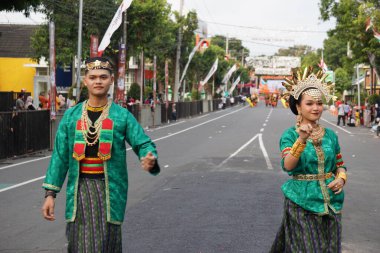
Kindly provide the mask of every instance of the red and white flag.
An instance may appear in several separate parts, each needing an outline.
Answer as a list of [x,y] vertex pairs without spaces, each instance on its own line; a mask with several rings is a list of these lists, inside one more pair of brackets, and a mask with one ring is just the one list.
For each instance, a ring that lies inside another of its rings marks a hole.
[[365,31],[368,31],[373,25],[372,21],[370,17],[369,16],[366,20],[366,27]]
[[205,83],[209,82],[208,81],[216,71],[218,67],[218,58],[217,58],[210,70],[208,74],[203,81],[200,82],[200,83],[202,87]]
[[110,40],[112,35],[118,28],[121,24],[122,20],[122,13],[128,9],[131,4],[133,0],[124,0],[119,7],[114,16],[107,30],[104,35],[102,40],[98,48],[98,56],[102,56],[103,53],[106,48],[110,43]]
[[321,59],[320,63],[318,65],[322,70],[324,73],[328,71],[328,67],[327,66],[323,59]]

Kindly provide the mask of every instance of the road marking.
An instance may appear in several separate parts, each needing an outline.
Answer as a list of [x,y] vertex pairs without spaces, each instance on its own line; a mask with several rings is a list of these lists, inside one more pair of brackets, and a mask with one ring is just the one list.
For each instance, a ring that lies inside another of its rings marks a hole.
[[0,167],[0,170],[3,170],[4,169],[13,167],[24,164],[37,161],[46,159],[51,157],[51,155],[44,157],[35,159],[22,162],[15,164],[10,165],[2,167]]
[[321,117],[322,120],[330,124],[331,125],[332,125],[349,134],[353,134],[351,132],[341,127],[336,125]]
[[260,147],[265,158],[267,164],[267,168],[270,170],[273,170],[273,167],[270,160],[267,152],[264,145],[262,138],[262,134],[259,134],[259,139]]
[[262,128],[261,127],[260,132],[263,132],[264,130],[264,128]]
[[246,147],[252,142],[260,135],[258,134],[257,134],[247,142],[244,144],[236,151],[232,154],[220,164],[217,166],[220,167],[223,165],[229,160],[235,156],[242,150]]
[[[154,142],[156,141],[165,139],[190,130],[200,126],[211,122],[221,118],[225,117],[229,115],[240,111],[246,108],[244,107],[234,111],[233,111],[224,115],[222,115],[213,119],[209,120],[199,124],[188,128],[171,134],[154,140],[152,141]],[[29,183],[37,181],[46,177],[44,176],[36,178],[17,184],[13,185],[13,186],[1,189],[0,192],[2,192],[15,188],[22,186]],[[21,163],[20,163],[12,165],[12,167],[18,165],[27,163],[29,162],[23,162]],[[43,157],[45,158],[41,158],[33,160],[34,161],[45,159],[48,157]],[[127,148],[126,150],[128,151],[132,149],[133,148]]]
[[175,123],[165,126],[154,128],[152,128],[150,132],[154,132],[154,131],[162,129],[173,126],[184,123],[187,121],[185,120],[181,121],[180,121],[176,123]]
[[[178,134],[189,130],[202,125],[213,121],[226,116],[237,112],[246,108],[244,107],[237,110],[226,114],[213,119],[207,121],[180,131],[175,133],[168,133],[168,135],[154,140],[152,141],[155,141],[167,138]],[[44,157],[30,160],[14,164],[1,167],[0,166],[0,170],[1,170],[13,167],[20,165],[29,163],[46,159],[51,158],[51,155]],[[175,123],[175,124],[179,124],[182,122],[177,122],[179,123]],[[126,149],[129,150],[131,150],[131,148]],[[184,120],[183,122],[185,122]],[[164,128],[163,126],[162,128]]]
[[17,184],[16,184],[6,188],[0,189],[0,192],[2,192],[16,188],[24,185],[27,184],[40,180],[45,178],[45,176],[40,177],[36,178]]
[[215,118],[193,126],[171,134],[169,134],[166,136],[161,137],[154,140],[153,139],[154,143],[156,141],[165,139],[182,133],[198,127],[209,123],[211,122],[227,116],[231,114],[233,114],[247,108],[244,107],[237,110]]

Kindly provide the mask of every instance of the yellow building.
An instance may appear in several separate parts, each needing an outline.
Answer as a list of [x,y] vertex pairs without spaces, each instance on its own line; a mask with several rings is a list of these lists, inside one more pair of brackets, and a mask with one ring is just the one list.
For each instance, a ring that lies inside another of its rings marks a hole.
[[0,24],[0,29],[0,91],[9,91],[20,92],[23,88],[27,92],[31,92],[33,97],[34,85],[34,78],[36,74],[36,69],[24,66],[27,64],[31,64],[36,63],[28,57],[31,55],[30,38],[37,26],[31,25]]
[[28,92],[31,92],[33,97],[33,93],[34,77],[36,73],[35,68],[25,67],[24,64],[31,64],[35,62],[28,58],[0,58],[0,91],[11,91],[18,92],[24,89]]

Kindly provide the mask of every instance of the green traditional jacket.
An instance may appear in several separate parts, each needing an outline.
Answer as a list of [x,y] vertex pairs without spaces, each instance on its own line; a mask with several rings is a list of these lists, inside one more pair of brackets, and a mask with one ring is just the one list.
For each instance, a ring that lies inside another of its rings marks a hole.
[[[346,168],[343,162],[337,135],[331,129],[325,128],[325,133],[322,139],[322,143],[320,148],[316,147],[311,141],[307,141],[306,146],[300,157],[298,164],[293,170],[287,171],[284,166],[284,159],[299,136],[295,127],[291,127],[284,132],[280,140],[280,149],[282,153],[282,157],[281,164],[283,169],[291,176],[295,175],[316,174],[323,174],[331,172],[335,174],[337,168],[341,167]],[[340,213],[343,206],[344,198],[344,192],[336,194],[326,186],[335,178],[334,176],[328,179],[310,180],[304,180],[290,179],[282,186],[282,190],[286,198],[289,199],[306,210],[322,215],[329,213],[329,208],[335,213]]]
[[[140,158],[145,157],[150,151],[157,159],[157,154],[155,145],[147,135],[131,113],[126,109],[112,102],[109,112],[108,118],[112,125],[111,129],[100,133],[100,141],[104,140],[107,145],[111,145],[110,157],[104,158],[104,169],[106,189],[107,217],[107,222],[120,225],[123,221],[126,208],[128,185],[128,177],[126,161],[126,142],[130,144],[133,150]],[[79,159],[77,155],[73,153],[74,142],[85,143],[82,134],[78,131],[77,124],[81,117],[82,113],[82,102],[74,107],[67,110],[64,115],[59,125],[55,140],[54,148],[50,164],[47,170],[46,177],[42,187],[49,190],[60,191],[66,177],[68,177],[66,195],[66,210],[65,214],[67,222],[73,222],[76,217],[78,189],[79,175]],[[158,174],[159,170],[151,174]]]

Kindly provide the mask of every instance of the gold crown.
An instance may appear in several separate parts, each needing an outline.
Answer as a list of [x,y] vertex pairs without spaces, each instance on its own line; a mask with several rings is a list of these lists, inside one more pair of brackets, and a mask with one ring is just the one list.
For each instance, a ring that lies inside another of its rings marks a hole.
[[310,88],[316,89],[320,91],[324,96],[328,103],[330,99],[334,100],[334,96],[331,94],[335,83],[329,82],[324,82],[328,74],[324,74],[320,69],[315,75],[312,71],[312,67],[306,67],[302,74],[300,68],[296,69],[293,72],[292,80],[285,78],[285,82],[282,82],[282,85],[286,88],[287,92],[284,93],[283,97],[288,101],[290,94],[297,100],[304,91]]
[[112,66],[108,61],[104,62],[99,60],[95,60],[97,61],[91,62],[86,64],[86,70],[103,69],[107,69],[112,71],[113,70]]

